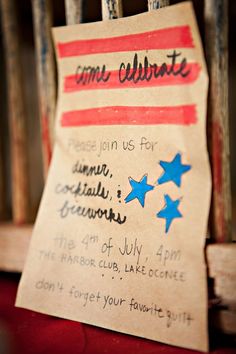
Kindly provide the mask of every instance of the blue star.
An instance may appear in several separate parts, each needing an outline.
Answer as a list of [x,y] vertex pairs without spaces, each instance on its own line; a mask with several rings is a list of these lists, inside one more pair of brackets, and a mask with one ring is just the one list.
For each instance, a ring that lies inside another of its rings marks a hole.
[[180,199],[178,199],[174,201],[166,194],[165,196],[164,194],[165,201],[165,205],[163,209],[156,214],[157,217],[166,219],[166,223],[165,232],[168,233],[170,226],[172,222],[175,218],[182,218],[182,214],[179,212],[178,207],[180,203]]
[[187,172],[191,169],[191,165],[186,165],[182,164],[181,159],[181,155],[182,154],[178,153],[171,162],[161,161],[159,163],[164,170],[164,172],[157,182],[160,184],[171,181],[174,182],[179,188],[181,185],[181,180],[182,174],[186,173]]
[[132,188],[132,190],[125,199],[125,203],[127,203],[131,201],[136,198],[137,198],[143,208],[144,206],[146,193],[154,189],[154,186],[147,184],[147,175],[144,175],[140,181],[138,182],[133,179],[134,178],[129,177],[129,182]]

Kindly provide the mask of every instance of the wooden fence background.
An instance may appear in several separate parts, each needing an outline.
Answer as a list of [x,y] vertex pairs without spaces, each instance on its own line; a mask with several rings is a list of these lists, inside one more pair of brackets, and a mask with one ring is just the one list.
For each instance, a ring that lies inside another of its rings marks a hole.
[[[53,147],[53,125],[57,92],[56,71],[51,35],[51,27],[61,25],[112,19],[136,14],[180,2],[175,0],[101,0],[20,0],[0,0],[1,21],[0,44],[1,53],[0,60],[0,182],[0,268],[9,271],[21,271],[26,253],[49,165]],[[206,249],[209,268],[209,275],[220,280],[215,282],[213,301],[220,298],[227,302],[228,309],[224,315],[224,330],[236,332],[236,273],[235,268],[236,256],[234,225],[236,217],[236,142],[233,135],[236,128],[234,117],[236,113],[236,103],[233,97],[233,90],[236,85],[235,81],[236,61],[236,42],[229,30],[235,25],[236,15],[236,2],[224,0],[193,0],[204,45],[210,78],[208,121],[208,142],[211,159],[213,178],[213,192],[209,231],[210,236],[207,242],[213,244]],[[231,165],[229,157],[229,148],[231,144]],[[227,272],[225,272],[225,262],[227,262]],[[234,217],[232,218],[232,199]],[[221,325],[223,316],[221,311]]]

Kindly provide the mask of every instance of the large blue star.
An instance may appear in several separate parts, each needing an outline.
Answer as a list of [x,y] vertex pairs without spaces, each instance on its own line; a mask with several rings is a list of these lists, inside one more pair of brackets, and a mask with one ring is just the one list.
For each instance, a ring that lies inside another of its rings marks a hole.
[[166,219],[166,223],[165,232],[168,233],[170,226],[172,222],[175,218],[182,218],[182,214],[179,212],[178,208],[180,201],[180,199],[175,200],[175,201],[171,199],[169,195],[165,194],[167,195],[164,195],[165,201],[165,205],[163,209],[156,214],[157,217]]
[[146,193],[154,189],[154,186],[147,184],[147,175],[144,175],[139,182],[135,181],[133,178],[129,177],[129,182],[132,188],[132,190],[125,199],[125,203],[127,203],[131,201],[136,198],[137,198],[143,208],[144,206]]
[[164,170],[164,173],[159,178],[157,182],[160,184],[171,181],[174,182],[179,188],[181,185],[181,181],[182,175],[191,169],[191,165],[186,165],[182,164],[181,159],[181,155],[182,154],[178,153],[171,162],[161,161],[159,163]]

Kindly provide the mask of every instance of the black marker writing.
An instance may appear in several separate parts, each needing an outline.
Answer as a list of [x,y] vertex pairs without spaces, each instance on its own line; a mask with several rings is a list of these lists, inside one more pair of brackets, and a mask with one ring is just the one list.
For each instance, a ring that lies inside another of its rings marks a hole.
[[96,165],[92,165],[92,166],[80,163],[80,161],[78,161],[73,165],[72,169],[72,173],[76,173],[81,174],[87,176],[94,176],[101,175],[106,177],[109,173],[109,169],[106,164]]
[[109,195],[109,191],[105,189],[100,182],[94,187],[89,186],[87,183],[83,183],[79,182],[76,184],[70,184],[72,185],[66,184],[62,184],[58,183],[56,186],[55,191],[58,194],[67,194],[69,193],[75,196],[75,197],[79,196],[92,197],[99,197],[103,199],[107,199]]
[[80,84],[85,85],[89,84],[90,82],[94,82],[94,81],[98,83],[102,81],[105,82],[109,80],[110,75],[109,71],[107,74],[106,70],[106,66],[104,64],[101,69],[100,66],[93,67],[91,66],[82,66],[78,65],[76,69],[75,80],[78,85]]
[[58,211],[61,218],[66,218],[70,215],[74,215],[82,217],[86,217],[89,219],[95,219],[97,218],[106,220],[110,222],[114,222],[120,224],[120,225],[126,222],[126,216],[122,217],[119,213],[115,213],[112,208],[108,209],[100,209],[102,208],[95,209],[88,207],[76,206],[78,205],[72,204],[70,206],[69,201],[66,200],[63,205]]
[[157,79],[164,76],[180,76],[184,77],[189,76],[190,70],[185,71],[187,64],[187,59],[183,58],[180,64],[179,63],[177,67],[176,58],[181,55],[181,52],[176,53],[175,49],[172,54],[168,54],[167,57],[171,59],[171,64],[169,65],[165,62],[160,65],[154,64],[149,63],[148,57],[145,56],[143,63],[139,62],[137,53],[135,53],[133,60],[133,65],[130,63],[125,64],[124,62],[121,63],[119,71],[119,79],[120,83],[124,83],[126,81],[132,81],[136,84],[140,81],[149,81],[153,78]]

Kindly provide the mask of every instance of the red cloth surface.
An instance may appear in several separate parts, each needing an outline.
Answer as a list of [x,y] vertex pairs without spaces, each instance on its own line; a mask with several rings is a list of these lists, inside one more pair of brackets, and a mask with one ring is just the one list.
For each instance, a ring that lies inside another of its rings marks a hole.
[[[4,273],[0,273],[0,354],[21,354],[27,354],[31,353],[36,354],[49,354],[53,353],[58,354],[124,354],[155,354],[159,353],[172,354],[193,354],[198,352],[174,347],[124,334],[119,333],[67,320],[61,319],[14,307],[16,292],[19,279],[18,275]],[[212,349],[211,353],[218,354],[231,354],[236,353],[236,347],[233,348],[231,343],[224,341],[217,336],[214,342],[215,348]],[[3,342],[8,342],[10,349],[6,349]],[[3,336],[3,329],[7,335]]]

